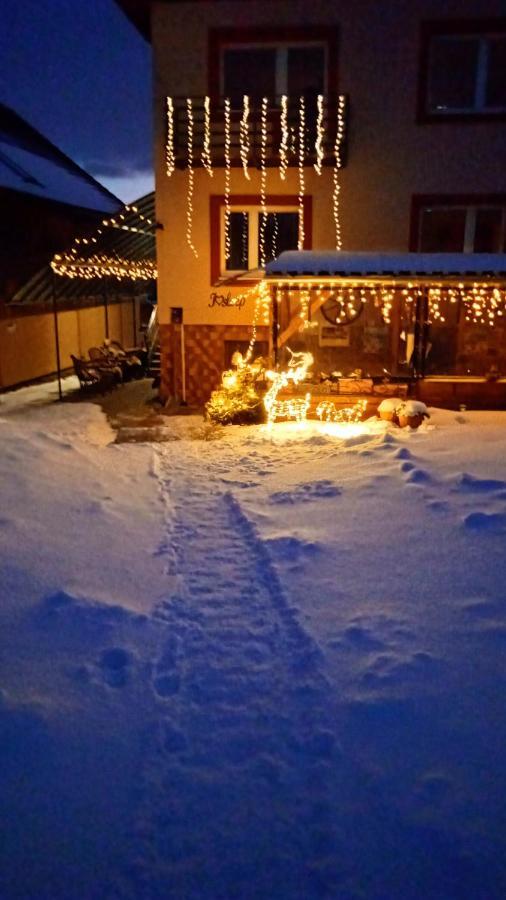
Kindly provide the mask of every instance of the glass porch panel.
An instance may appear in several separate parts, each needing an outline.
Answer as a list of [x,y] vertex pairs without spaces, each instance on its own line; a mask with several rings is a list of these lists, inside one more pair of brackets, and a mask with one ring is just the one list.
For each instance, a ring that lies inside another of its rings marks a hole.
[[426,361],[426,375],[477,376],[485,377],[496,371],[500,374],[506,374],[506,323],[497,320],[493,325],[473,323],[467,320],[461,302],[452,303],[446,298],[439,304],[445,321],[432,320],[428,334],[428,351]]
[[[280,348],[280,364],[285,367],[290,357],[287,347],[294,351],[310,351],[315,359],[312,368],[313,380],[317,383],[324,381],[326,376],[337,378],[337,372],[343,377],[355,375],[365,378],[383,379],[387,375],[409,377],[410,370],[405,361],[405,352],[399,337],[400,321],[400,302],[393,305],[392,322],[384,322],[380,308],[376,307],[372,299],[365,303],[358,318],[349,325],[341,325],[328,321],[320,310],[311,317],[308,327],[291,335],[284,346]],[[292,319],[300,310],[300,303],[297,292],[293,292],[293,296],[288,298],[285,293],[279,303],[280,334]]]

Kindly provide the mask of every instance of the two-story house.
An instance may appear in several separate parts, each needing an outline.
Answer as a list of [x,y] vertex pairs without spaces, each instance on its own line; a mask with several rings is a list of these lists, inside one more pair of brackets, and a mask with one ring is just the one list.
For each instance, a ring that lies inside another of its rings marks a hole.
[[[336,0],[121,0],[119,4],[153,46],[156,183],[157,245],[159,278],[158,295],[162,359],[162,394],[202,404],[215,387],[235,348],[247,347],[255,320],[258,351],[267,349],[271,332],[254,288],[264,264],[283,251],[298,248],[385,251],[504,252],[506,248],[506,21],[503,0],[447,0],[443,10],[438,0],[362,0],[354,4]],[[456,314],[434,321],[428,371],[448,377],[483,376],[493,358],[496,368],[506,372],[506,334],[498,319],[485,340]],[[381,371],[383,333],[373,311],[361,320],[361,343],[370,349],[368,367]],[[349,336],[336,335],[335,346],[349,344]]]

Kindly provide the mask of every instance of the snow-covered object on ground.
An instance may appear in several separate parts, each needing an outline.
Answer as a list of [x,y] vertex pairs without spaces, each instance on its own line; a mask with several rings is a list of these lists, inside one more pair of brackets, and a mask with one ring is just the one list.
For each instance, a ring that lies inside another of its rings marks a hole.
[[428,410],[426,404],[418,400],[408,399],[410,400],[403,401],[398,409],[399,413],[408,418],[418,416],[429,417]]
[[390,398],[386,398],[382,400],[378,407],[378,411],[381,413],[395,413],[399,407],[401,407],[404,401],[400,398],[392,397]]
[[160,445],[113,444],[114,434],[96,404],[44,403],[40,390],[35,402],[10,395],[1,407],[0,616],[3,650],[0,660],[0,805],[5,826],[0,844],[0,895],[3,900],[157,900],[162,897],[183,900],[314,900],[322,898],[503,900],[506,893],[506,728],[505,582],[506,489],[506,413],[433,412],[433,427],[397,431],[376,418],[340,431],[319,423],[227,428],[216,441],[190,440],[190,434],[206,435],[198,419],[167,418],[174,440]]

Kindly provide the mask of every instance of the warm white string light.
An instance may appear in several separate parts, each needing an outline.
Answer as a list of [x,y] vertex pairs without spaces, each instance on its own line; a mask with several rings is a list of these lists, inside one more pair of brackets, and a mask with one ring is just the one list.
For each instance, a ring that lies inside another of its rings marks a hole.
[[225,169],[225,246],[225,259],[229,260],[231,253],[230,218],[231,169],[231,101],[227,97],[224,102],[224,147]]
[[174,107],[172,97],[168,96],[166,100],[166,174],[170,177],[174,173],[175,167],[174,133]]
[[324,155],[323,152],[323,139],[324,135],[323,118],[324,113],[323,104],[324,99],[322,94],[317,96],[317,113],[316,134],[315,147],[316,161],[313,168],[320,177],[322,173],[322,167]]
[[213,177],[213,172],[211,154],[211,122],[210,99],[209,95],[204,97],[204,124],[203,147],[201,157],[203,166],[211,177]]
[[277,255],[277,250],[279,231],[279,224],[278,217],[277,213],[273,213],[273,227],[272,236],[271,255],[271,259],[275,259]]
[[281,98],[281,114],[280,118],[281,136],[279,155],[280,160],[279,169],[279,173],[282,180],[286,180],[286,174],[288,166],[288,144],[289,140],[288,121],[288,97],[284,94]]
[[261,137],[260,156],[261,172],[260,183],[261,205],[260,238],[259,236],[260,262],[261,267],[264,268],[266,263],[266,244],[265,237],[267,221],[266,191],[267,177],[266,161],[267,151],[267,122],[268,98],[263,97],[261,107]]
[[305,149],[306,130],[305,125],[305,101],[304,96],[301,96],[299,106],[299,157],[298,161],[299,163],[298,172],[299,176],[298,199],[299,210],[298,225],[298,251],[302,250],[304,247],[305,232],[304,227],[304,198],[305,190],[304,171]]
[[187,192],[187,208],[186,212],[187,220],[186,236],[188,245],[195,257],[198,258],[198,253],[193,241],[193,206],[194,184],[193,155],[193,133],[194,129],[193,108],[191,98],[187,98],[188,139],[187,149],[188,153],[187,164],[188,179]]
[[240,122],[240,154],[244,175],[247,180],[250,180],[250,175],[248,169],[249,143],[249,113],[250,115],[249,99],[248,95],[243,95],[243,107],[242,116]]
[[333,173],[333,213],[335,229],[335,244],[338,251],[342,249],[342,238],[340,220],[340,210],[339,206],[340,192],[339,173],[341,165],[341,145],[344,135],[344,97],[340,96],[338,100],[336,135],[334,150],[334,155],[335,159]]

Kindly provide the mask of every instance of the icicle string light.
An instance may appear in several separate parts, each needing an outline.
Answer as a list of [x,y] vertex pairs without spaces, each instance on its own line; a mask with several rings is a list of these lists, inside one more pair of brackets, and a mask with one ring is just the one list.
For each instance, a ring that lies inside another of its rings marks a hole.
[[188,176],[187,195],[187,207],[186,214],[187,222],[186,233],[187,243],[194,256],[198,259],[198,253],[193,241],[193,207],[194,185],[193,154],[193,145],[194,123],[192,102],[191,98],[187,98],[188,141],[187,148],[187,172]]
[[260,180],[261,210],[260,229],[259,244],[261,268],[265,268],[266,260],[266,233],[267,217],[266,194],[267,172],[266,166],[267,146],[267,122],[268,98],[263,97],[261,107],[261,135],[260,158],[260,169],[261,167]]
[[333,191],[333,212],[335,231],[335,244],[338,251],[342,249],[342,238],[340,220],[340,194],[339,171],[341,167],[341,146],[344,135],[344,107],[345,101],[343,96],[339,96],[338,104],[335,145],[334,148]]
[[166,173],[168,177],[171,177],[175,170],[174,130],[174,107],[172,97],[168,96],[166,100]]
[[249,143],[249,116],[250,112],[249,101],[249,97],[246,95],[243,96],[243,109],[240,124],[240,154],[244,175],[247,180],[250,180],[250,175],[248,169]]
[[323,152],[323,139],[324,135],[323,120],[323,95],[318,95],[317,100],[317,111],[316,134],[315,147],[316,161],[313,168],[320,177],[322,173],[322,167],[324,155]]
[[206,96],[204,99],[204,124],[203,147],[201,157],[203,166],[211,177],[213,177],[213,172],[211,154],[211,125],[210,102],[210,97]]
[[231,101],[227,97],[224,102],[224,148],[225,170],[225,220],[224,224],[225,230],[225,256],[226,260],[230,260],[231,248],[230,223],[231,166]]
[[298,164],[298,204],[299,208],[298,229],[298,251],[302,250],[304,247],[305,231],[304,226],[304,201],[305,189],[304,170],[306,129],[305,122],[305,98],[301,95],[299,103],[299,136],[298,147],[299,151]]
[[281,96],[281,114],[280,118],[281,136],[279,155],[280,162],[279,165],[279,173],[282,180],[286,180],[286,174],[288,166],[288,144],[289,140],[288,121],[288,99],[286,95]]

